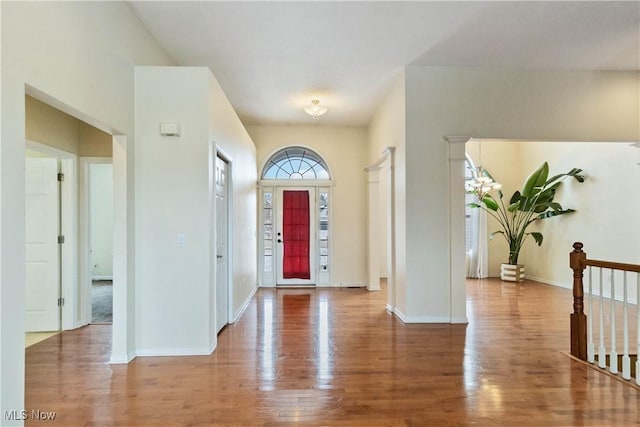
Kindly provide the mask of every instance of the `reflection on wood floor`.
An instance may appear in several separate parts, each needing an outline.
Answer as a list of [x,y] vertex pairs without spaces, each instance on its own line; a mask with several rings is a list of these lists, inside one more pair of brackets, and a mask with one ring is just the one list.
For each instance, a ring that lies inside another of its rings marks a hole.
[[[240,320],[220,333],[217,350],[210,356],[136,358],[129,366],[108,365],[111,326],[97,325],[59,334],[27,349],[26,410],[57,411],[56,420],[46,425],[75,426],[215,426],[331,425],[336,426],[637,426],[640,415],[640,395],[637,390],[562,355],[569,347],[569,315],[572,303],[570,290],[535,283],[507,284],[496,280],[468,281],[468,325],[405,325],[385,311],[386,292],[369,292],[359,289],[260,289]],[[37,421],[28,420],[26,425],[39,425]]]
[[25,335],[25,347],[29,347],[50,337],[59,333],[59,331],[54,331],[50,332],[27,332]]

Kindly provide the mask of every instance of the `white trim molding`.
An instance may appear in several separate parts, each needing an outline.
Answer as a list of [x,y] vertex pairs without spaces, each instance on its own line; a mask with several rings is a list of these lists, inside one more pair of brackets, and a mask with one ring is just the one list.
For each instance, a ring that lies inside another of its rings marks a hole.
[[136,350],[136,357],[160,357],[183,356],[191,356],[210,355],[212,352],[209,347],[198,347],[194,348],[170,348],[148,349]]
[[241,306],[236,312],[233,317],[233,320],[229,323],[236,323],[240,318],[249,305],[253,297],[259,288],[256,286],[253,290],[248,296],[242,304]]
[[134,352],[130,352],[124,356],[112,354],[110,359],[108,363],[111,364],[127,364],[131,362],[132,360],[136,358],[136,353]]

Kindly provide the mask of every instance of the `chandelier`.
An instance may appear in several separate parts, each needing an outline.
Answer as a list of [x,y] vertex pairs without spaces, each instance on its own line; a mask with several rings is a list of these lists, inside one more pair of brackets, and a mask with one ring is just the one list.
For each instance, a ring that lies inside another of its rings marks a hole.
[[501,189],[502,185],[494,181],[493,177],[482,167],[482,142],[480,139],[479,144],[479,166],[472,171],[473,177],[465,183],[465,188],[466,192],[475,194],[480,202],[482,201],[486,195],[492,191],[496,191]]
[[494,181],[484,169],[480,166],[475,169],[474,177],[465,183],[465,189],[467,192],[476,194],[478,199],[482,202],[483,198],[490,192],[502,189],[502,185]]
[[320,106],[319,103],[320,102],[318,99],[314,99],[311,101],[311,105],[304,107],[304,111],[308,114],[314,119],[316,119],[320,116],[324,114],[328,111],[328,108],[324,106]]

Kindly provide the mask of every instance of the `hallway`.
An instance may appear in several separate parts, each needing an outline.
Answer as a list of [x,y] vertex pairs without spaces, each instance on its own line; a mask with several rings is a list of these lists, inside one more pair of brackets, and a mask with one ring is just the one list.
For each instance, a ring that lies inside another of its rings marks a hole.
[[[226,426],[318,425],[369,426],[525,425],[534,426],[635,426],[640,415],[640,399],[638,391],[563,356],[569,345],[568,327],[572,293],[565,289],[529,282],[523,285],[504,284],[497,280],[467,281],[469,325],[404,325],[384,310],[386,292],[369,292],[359,289],[260,289],[239,321],[221,331],[216,351],[210,356],[187,357],[137,358],[128,366],[107,364],[110,345],[110,326],[96,325],[60,334],[26,349],[26,410],[56,411],[56,420],[46,425],[153,426],[205,425]],[[37,421],[29,420],[25,425],[38,425]]]

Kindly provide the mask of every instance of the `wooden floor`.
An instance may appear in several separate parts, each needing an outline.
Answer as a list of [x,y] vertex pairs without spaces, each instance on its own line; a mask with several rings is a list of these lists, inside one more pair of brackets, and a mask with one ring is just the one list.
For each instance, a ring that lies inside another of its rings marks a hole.
[[220,336],[217,350],[211,356],[136,358],[129,366],[108,365],[111,326],[98,325],[60,334],[26,349],[26,410],[56,411],[55,422],[27,421],[26,426],[286,426],[637,426],[640,422],[640,391],[565,356],[569,342],[568,332],[571,297],[569,290],[532,283],[520,285],[491,281],[468,281],[468,325],[405,325],[384,310],[386,292],[369,292],[358,289],[259,290],[239,322],[224,329]]
[[59,331],[54,331],[50,332],[27,332],[25,335],[25,347],[29,347],[50,337],[59,333]]

